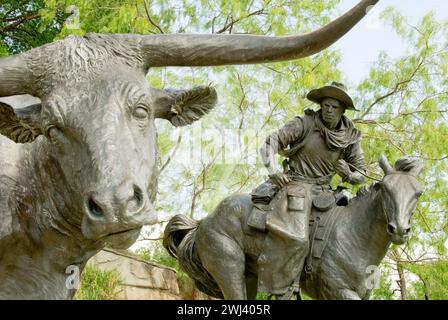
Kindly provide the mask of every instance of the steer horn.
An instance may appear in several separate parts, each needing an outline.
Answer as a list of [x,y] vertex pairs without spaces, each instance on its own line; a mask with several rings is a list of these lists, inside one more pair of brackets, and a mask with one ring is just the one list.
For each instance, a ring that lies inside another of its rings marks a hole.
[[[178,34],[149,36],[121,34],[107,35],[109,38],[133,44],[141,54],[144,71],[151,67],[162,66],[210,66],[236,64],[252,64],[297,59],[309,56],[328,47],[344,35],[365,16],[369,8],[376,4],[379,0],[362,0],[359,4],[337,19],[316,31],[302,35],[281,37],[248,35],[219,35],[215,34],[207,35]],[[39,89],[35,85],[36,78],[27,62],[35,54],[40,51],[30,52],[0,59],[0,97],[13,95],[28,94],[39,96]],[[60,48],[55,45],[54,51],[59,53]]]
[[27,66],[24,54],[20,54],[12,56],[3,58],[0,59],[0,97],[7,96],[18,95],[30,93],[31,94],[33,93],[31,79],[31,73]]
[[244,35],[201,34],[197,35],[189,34],[154,35],[146,36],[121,34],[114,37],[140,42],[146,67],[169,66],[210,66],[236,64],[247,64],[262,63],[298,59],[312,55],[330,46],[344,35],[365,16],[371,6],[375,5],[379,0],[363,0],[342,16],[325,26],[313,32],[301,35],[280,37],[270,36]]

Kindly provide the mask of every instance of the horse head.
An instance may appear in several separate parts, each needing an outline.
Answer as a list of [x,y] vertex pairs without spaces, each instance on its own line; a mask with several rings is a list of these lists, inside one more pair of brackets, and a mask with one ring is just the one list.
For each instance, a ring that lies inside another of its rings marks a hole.
[[394,167],[390,165],[386,157],[382,155],[379,160],[379,164],[385,174],[381,182],[376,184],[380,195],[381,210],[384,214],[385,219],[387,223],[387,233],[391,236],[391,241],[395,244],[403,244],[408,240],[410,233],[411,218],[416,208],[419,197],[423,194],[423,189],[417,178],[423,168],[423,164],[421,161],[407,157],[397,160]]

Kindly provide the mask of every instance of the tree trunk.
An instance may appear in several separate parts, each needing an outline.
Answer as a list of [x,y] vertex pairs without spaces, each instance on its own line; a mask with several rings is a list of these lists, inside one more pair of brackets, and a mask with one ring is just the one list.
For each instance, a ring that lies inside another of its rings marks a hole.
[[401,300],[407,300],[408,298],[408,294],[407,290],[406,281],[403,268],[401,264],[402,263],[397,262],[397,269],[399,278],[398,283],[400,290]]

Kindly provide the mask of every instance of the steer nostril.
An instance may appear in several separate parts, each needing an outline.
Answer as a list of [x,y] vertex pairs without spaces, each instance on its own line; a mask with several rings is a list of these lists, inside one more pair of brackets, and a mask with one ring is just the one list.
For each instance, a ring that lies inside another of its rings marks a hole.
[[137,186],[134,185],[134,198],[138,206],[140,206],[142,204],[143,198],[143,193],[141,189]]
[[142,207],[144,202],[143,199],[144,199],[143,192],[138,186],[134,185],[133,188],[133,194],[132,198],[130,198],[127,204],[127,209],[128,213],[133,213],[139,211]]
[[90,213],[94,216],[99,217],[103,217],[104,215],[103,211],[99,205],[91,198],[89,198],[88,203],[88,209]]
[[388,224],[388,225],[387,229],[390,234],[394,234],[395,232],[395,228],[392,224]]

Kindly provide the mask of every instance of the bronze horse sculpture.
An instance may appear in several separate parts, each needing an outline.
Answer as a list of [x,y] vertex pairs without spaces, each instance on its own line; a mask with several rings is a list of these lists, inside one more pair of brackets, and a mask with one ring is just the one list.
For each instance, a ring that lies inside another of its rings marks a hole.
[[[302,272],[300,286],[305,294],[314,299],[368,299],[373,287],[368,285],[369,270],[372,266],[377,267],[384,257],[391,243],[402,244],[409,238],[411,218],[423,189],[417,179],[423,164],[407,157],[398,160],[393,168],[383,155],[378,162],[385,175],[381,181],[361,190],[345,207],[336,207],[331,210],[340,210],[338,217],[329,233],[328,243],[320,259],[314,259],[311,277]],[[215,297],[229,299],[255,299],[257,292],[257,260],[262,248],[265,235],[262,231],[248,233],[244,231],[247,219],[252,210],[253,205],[249,194],[235,194],[224,199],[210,215],[201,221],[196,221],[183,215],[178,215],[172,218],[166,227],[164,235],[164,245],[169,252],[178,259],[181,267],[194,281],[200,290]]]

